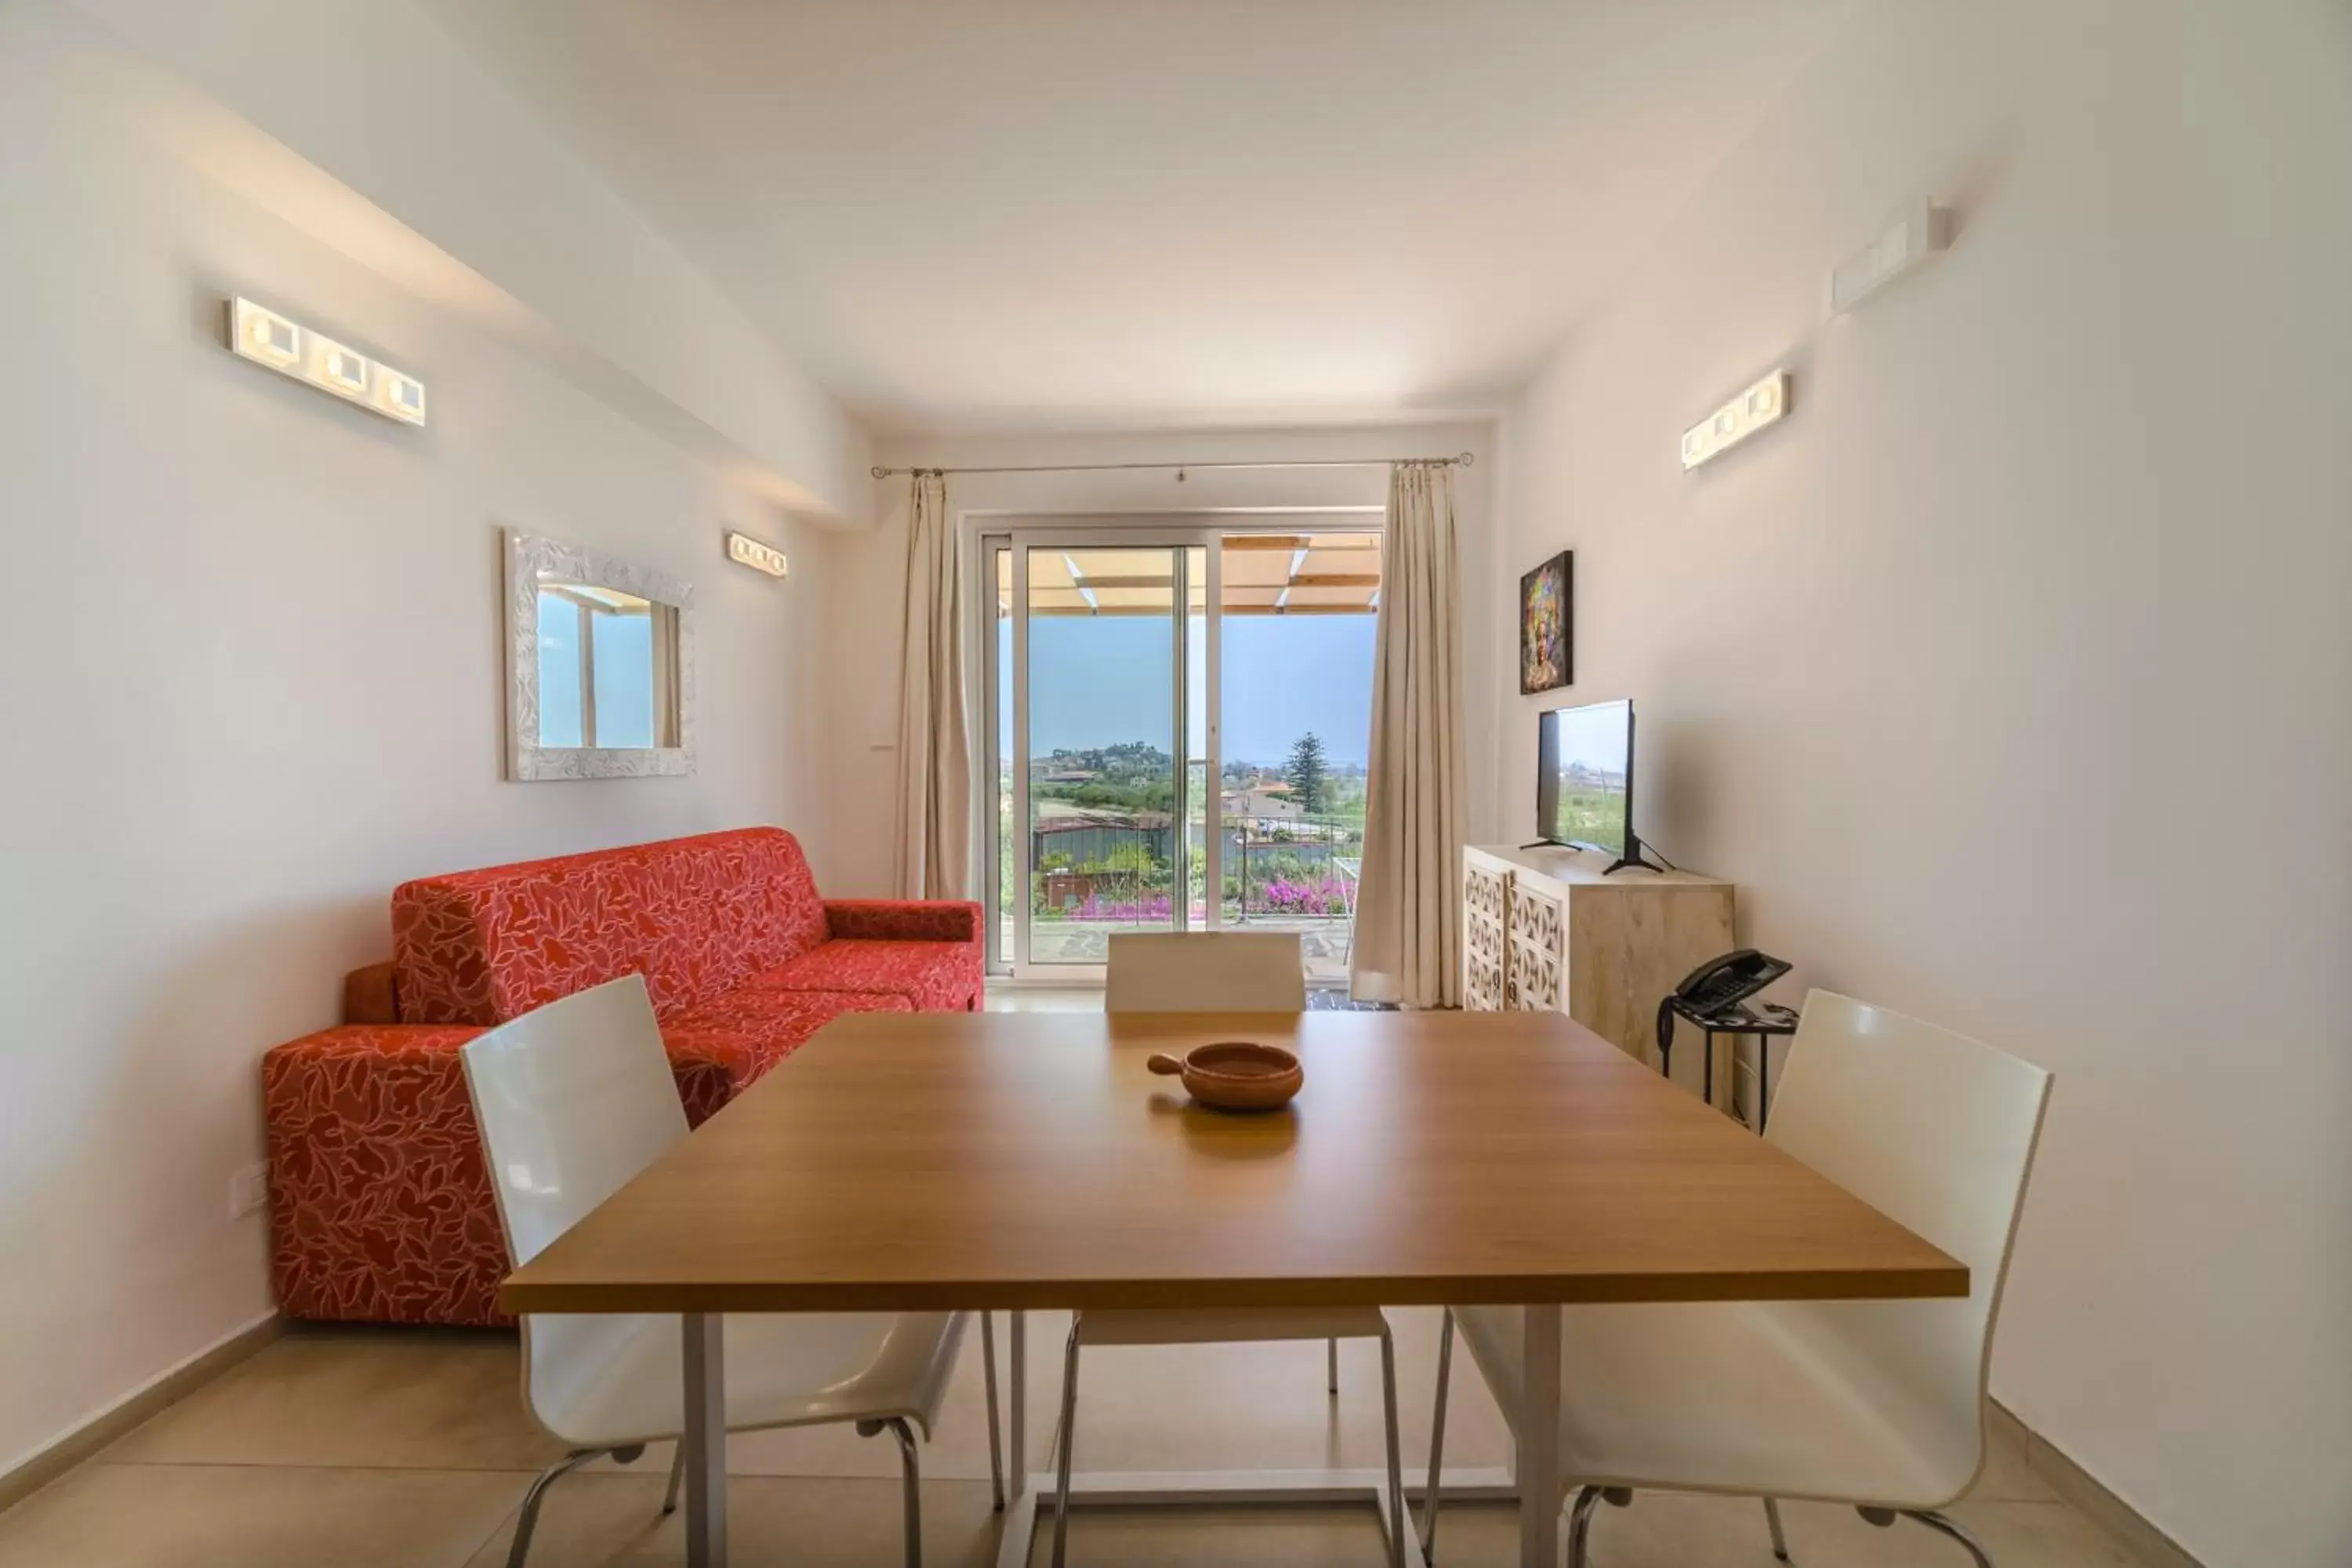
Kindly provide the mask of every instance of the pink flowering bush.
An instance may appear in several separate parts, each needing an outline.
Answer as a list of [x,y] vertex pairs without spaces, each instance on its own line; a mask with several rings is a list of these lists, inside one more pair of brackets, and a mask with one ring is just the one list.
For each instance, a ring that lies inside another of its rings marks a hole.
[[1090,892],[1077,903],[1069,917],[1080,920],[1138,923],[1167,924],[1172,918],[1172,896],[1167,893],[1126,899],[1105,899]]
[[1273,912],[1309,915],[1344,915],[1347,908],[1344,882],[1335,877],[1326,876],[1318,878],[1278,879],[1265,885],[1263,908]]

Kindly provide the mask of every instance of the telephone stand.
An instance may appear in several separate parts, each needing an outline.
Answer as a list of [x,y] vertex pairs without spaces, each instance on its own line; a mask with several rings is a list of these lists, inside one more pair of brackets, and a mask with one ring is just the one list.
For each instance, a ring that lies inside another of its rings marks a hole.
[[[1662,1005],[1662,1025],[1670,1017],[1687,1020],[1702,1029],[1705,1044],[1702,1086],[1703,1100],[1711,1107],[1716,1037],[1754,1035],[1758,1041],[1758,1089],[1753,1126],[1759,1136],[1765,1130],[1769,1106],[1769,1038],[1795,1035],[1800,1020],[1797,1011],[1773,1003],[1759,1003],[1753,1007],[1738,1002],[1705,1013],[1697,1012],[1677,997],[1669,997]],[[1662,1075],[1670,1078],[1673,1030],[1662,1026],[1659,1039]]]

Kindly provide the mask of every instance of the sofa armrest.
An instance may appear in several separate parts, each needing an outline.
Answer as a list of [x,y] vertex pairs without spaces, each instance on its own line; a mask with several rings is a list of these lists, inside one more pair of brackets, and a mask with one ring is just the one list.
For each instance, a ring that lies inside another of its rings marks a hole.
[[343,980],[341,1024],[348,1026],[393,1025],[399,1023],[394,966],[389,960],[348,972]]
[[984,928],[982,905],[973,901],[950,900],[826,900],[824,904],[829,937],[839,940],[883,940],[979,942]]
[[[262,1097],[268,1143],[272,1283],[282,1311],[297,1319],[467,1325],[503,1323],[495,1294],[509,1268],[505,1241],[459,1056],[464,1044],[488,1031],[474,1026],[348,1026],[323,1030],[273,1047],[262,1058]],[[690,1122],[699,1123],[726,1103],[742,1082],[741,1063],[706,1044],[669,1051],[672,1072]]]
[[494,1292],[507,1268],[504,1242],[463,1076],[459,1047],[485,1031],[473,1026],[349,1026],[319,1032],[271,1048],[262,1058],[262,1094],[268,1142],[271,1273],[280,1309],[301,1319],[480,1324],[499,1321]]

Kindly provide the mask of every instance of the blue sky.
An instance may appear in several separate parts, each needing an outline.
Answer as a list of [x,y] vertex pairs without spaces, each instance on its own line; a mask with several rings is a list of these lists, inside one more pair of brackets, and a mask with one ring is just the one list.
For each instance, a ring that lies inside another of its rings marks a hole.
[[[1223,759],[1279,764],[1300,734],[1315,731],[1332,763],[1361,764],[1368,759],[1374,616],[1228,616],[1223,621]],[[1154,616],[1039,617],[1031,622],[1033,749],[1037,755],[1138,740],[1170,748],[1172,650],[1169,622]],[[1013,754],[1011,705],[1000,705],[1000,754]],[[1011,668],[1011,623],[999,622],[999,668]],[[1194,682],[1202,680],[1204,657],[1196,620],[1191,661]],[[1200,753],[1202,716],[1196,714],[1193,752]]]

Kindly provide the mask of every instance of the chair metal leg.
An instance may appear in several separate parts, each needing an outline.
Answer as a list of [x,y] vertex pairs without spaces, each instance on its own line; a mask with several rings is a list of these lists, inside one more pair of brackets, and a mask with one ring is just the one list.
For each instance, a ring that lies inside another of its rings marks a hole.
[[1762,1500],[1767,1518],[1775,1558],[1785,1563],[1790,1560],[1782,1523],[1776,1499],[1767,1496]]
[[1422,1553],[1425,1563],[1433,1563],[1436,1522],[1440,1501],[1440,1482],[1444,1433],[1450,1388],[1450,1363],[1454,1331],[1454,1316],[1450,1308],[1444,1310],[1439,1346],[1428,1487],[1425,1493],[1422,1533]]
[[682,1440],[676,1447],[660,1515],[666,1518],[676,1511],[678,1497],[684,1476],[686,1454]]
[[1328,1342],[1327,1359],[1327,1388],[1329,1395],[1336,1397],[1339,1392],[1339,1371],[1338,1341],[1335,1337]]
[[1980,1542],[1962,1526],[1939,1512],[1923,1510],[1893,1510],[1864,1509],[1856,1510],[1873,1525],[1889,1526],[1896,1515],[1909,1519],[1954,1542],[1969,1552],[1977,1568],[1996,1568],[1992,1559]]
[[[1567,1535],[1567,1568],[1589,1568],[1589,1539],[1592,1514],[1602,1499],[1603,1488],[1587,1485],[1580,1489],[1571,1507]],[[1522,1506],[1540,1506],[1541,1500],[1529,1498],[1523,1501]]]
[[986,1407],[993,1507],[995,1511],[1003,1512],[1006,1503],[1000,1425],[997,1366],[992,1313],[983,1310],[981,1315]]
[[531,1484],[522,1502],[508,1557],[509,1568],[523,1568],[546,1492],[557,1479],[609,1450],[591,1448],[572,1451],[565,1458],[543,1471]]
[[1069,1514],[1069,1487],[1074,1443],[1075,1409],[1082,1318],[1073,1324],[1066,1342],[1062,1406],[1057,1436],[1055,1514],[1052,1557],[1052,1568],[1065,1568],[1066,1529]]
[[860,1436],[873,1436],[887,1429],[893,1433],[899,1449],[902,1471],[902,1505],[905,1562],[908,1568],[922,1568],[919,1467],[917,1441],[908,1422],[904,1417],[892,1417],[886,1420],[861,1420],[855,1425]]
[[1400,1428],[1393,1340],[1384,1321],[1381,1340],[1385,1423],[1391,1568],[1405,1568],[1406,1514],[1402,1491]]

